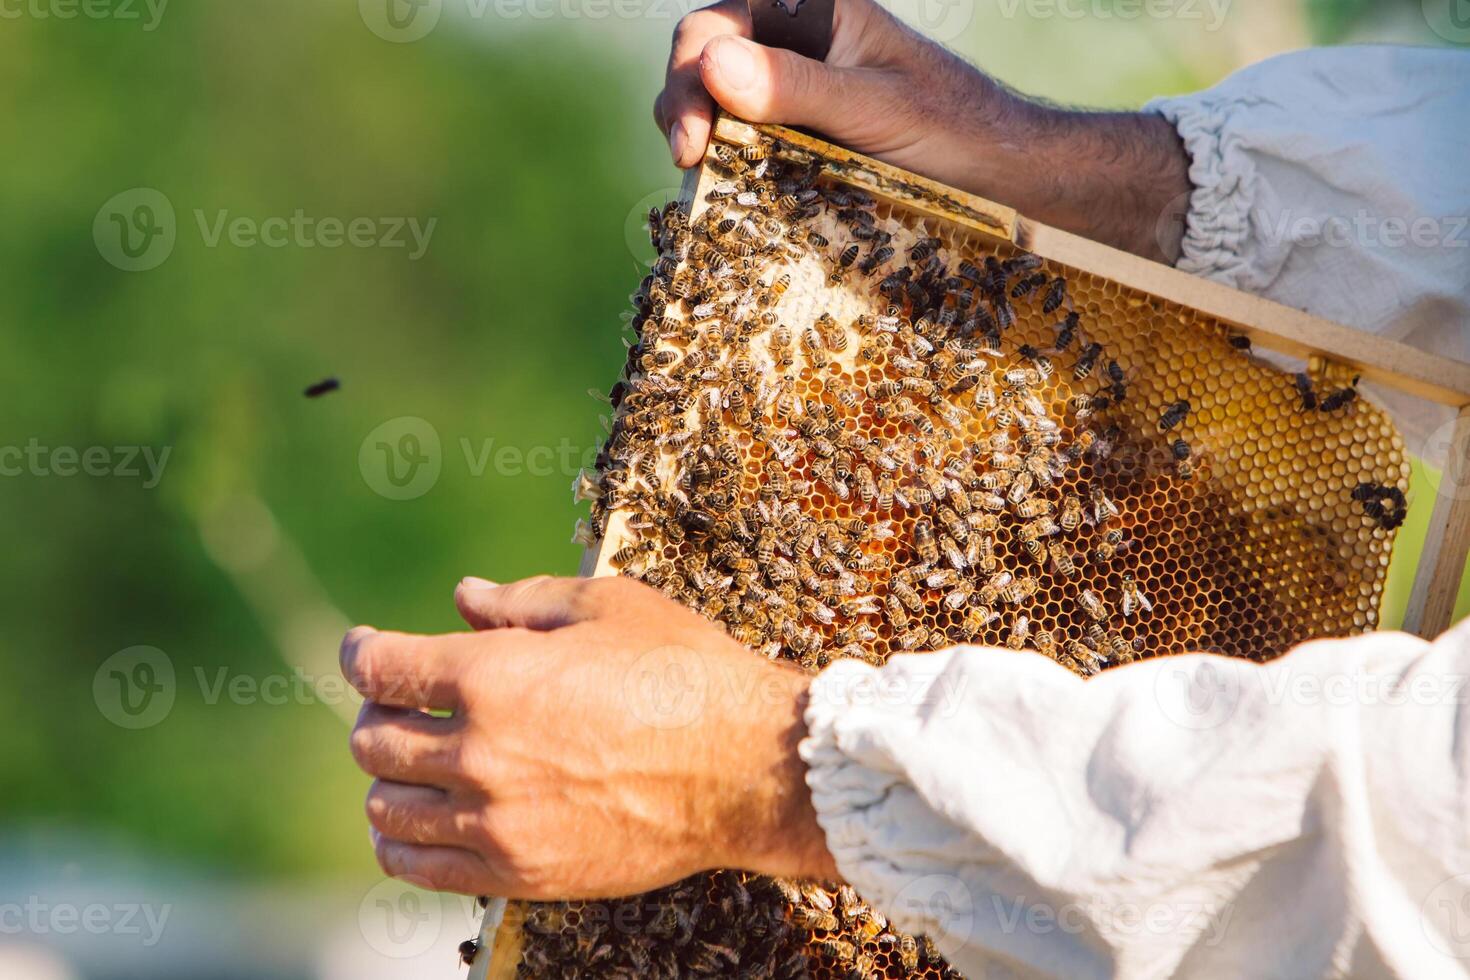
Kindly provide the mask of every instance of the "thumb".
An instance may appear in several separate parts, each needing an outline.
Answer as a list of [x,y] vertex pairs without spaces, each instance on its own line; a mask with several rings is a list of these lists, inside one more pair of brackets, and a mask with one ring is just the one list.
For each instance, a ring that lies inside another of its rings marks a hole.
[[833,134],[833,123],[844,118],[860,118],[882,102],[883,84],[872,73],[835,67],[786,50],[763,46],[742,37],[730,35],[713,38],[702,52],[699,68],[706,89],[724,109],[749,122],[805,126]]
[[460,582],[455,593],[455,602],[459,612],[468,625],[477,630],[485,630],[518,627],[541,631],[554,630],[585,619],[585,604],[582,600],[587,584],[586,580],[541,576],[506,585],[501,585],[471,577]]

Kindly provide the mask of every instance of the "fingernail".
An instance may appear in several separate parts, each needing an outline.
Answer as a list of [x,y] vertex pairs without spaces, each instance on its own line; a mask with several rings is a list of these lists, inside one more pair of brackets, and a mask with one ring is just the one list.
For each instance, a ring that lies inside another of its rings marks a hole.
[[753,57],[747,45],[740,40],[728,39],[716,46],[716,60],[719,72],[726,83],[733,89],[742,90],[749,88],[755,82],[755,66]]
[[469,576],[462,579],[461,586],[468,590],[482,590],[498,588],[498,583],[472,576]]
[[672,156],[675,164],[682,166],[682,160],[688,144],[688,136],[683,122],[677,122],[671,129],[669,137]]

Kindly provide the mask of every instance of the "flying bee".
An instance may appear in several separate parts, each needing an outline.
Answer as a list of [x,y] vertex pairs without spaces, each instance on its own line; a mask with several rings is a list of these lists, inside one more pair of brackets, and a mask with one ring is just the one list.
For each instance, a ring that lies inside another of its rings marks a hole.
[[1105,603],[1099,595],[1090,588],[1082,592],[1078,599],[1079,606],[1084,614],[1091,620],[1097,623],[1101,623],[1107,619],[1107,611]]
[[1159,432],[1166,432],[1176,427],[1184,421],[1191,412],[1191,403],[1186,400],[1180,400],[1171,405],[1161,416],[1158,424]]
[[1318,399],[1314,389],[1311,377],[1305,372],[1300,372],[1295,375],[1294,380],[1299,397],[1302,411],[1312,411],[1318,408]]
[[1143,592],[1131,574],[1125,574],[1122,578],[1122,586],[1121,611],[1124,618],[1131,618],[1135,609],[1144,614],[1151,612],[1153,608],[1152,603]]
[[1005,643],[1011,650],[1023,650],[1030,636],[1030,622],[1028,617],[1024,615],[1017,615],[1014,620]]
[[1102,343],[1093,342],[1085,346],[1079,354],[1073,372],[1073,378],[1077,381],[1087,380],[1093,374],[1103,351]]

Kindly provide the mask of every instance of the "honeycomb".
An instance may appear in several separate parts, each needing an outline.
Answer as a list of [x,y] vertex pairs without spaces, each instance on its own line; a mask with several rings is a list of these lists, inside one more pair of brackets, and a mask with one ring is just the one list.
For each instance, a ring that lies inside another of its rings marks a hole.
[[[646,582],[719,623],[757,654],[814,671],[843,656],[880,664],[893,655],[973,643],[1037,651],[1085,677],[1147,657],[1204,650],[1263,662],[1310,638],[1373,629],[1410,474],[1402,439],[1383,412],[1360,397],[1346,369],[1320,360],[1293,377],[1253,357],[1248,339],[1200,313],[1023,251],[1007,241],[854,185],[840,167],[763,135],[750,144],[713,143],[693,198],[649,215],[659,262],[635,295],[629,361],[610,398],[617,411],[596,471],[579,477],[576,494],[593,506],[577,537],[601,548],[602,566]],[[724,870],[618,903],[546,903],[523,908],[519,976],[956,977],[925,939],[901,935],[846,886],[773,881]]]

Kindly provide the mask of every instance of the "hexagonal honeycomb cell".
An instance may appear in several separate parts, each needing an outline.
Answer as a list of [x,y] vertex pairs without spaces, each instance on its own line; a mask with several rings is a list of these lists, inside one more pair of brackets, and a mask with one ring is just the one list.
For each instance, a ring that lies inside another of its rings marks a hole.
[[[1410,468],[1399,433],[1340,366],[1319,362],[1295,377],[1254,358],[1246,341],[1216,320],[851,186],[819,161],[795,160],[768,137],[755,145],[714,144],[694,198],[649,216],[660,261],[634,297],[636,342],[612,397],[617,417],[596,471],[578,481],[593,510],[579,537],[601,543],[606,566],[645,581],[717,622],[758,654],[815,671],[841,656],[881,664],[894,655],[970,643],[1034,650],[1085,676],[1149,657],[1204,650],[1263,662],[1308,639],[1375,627],[1395,530],[1403,515]],[[848,889],[717,872],[624,902],[529,905],[522,934],[520,976],[955,977],[926,941],[901,935]]]

